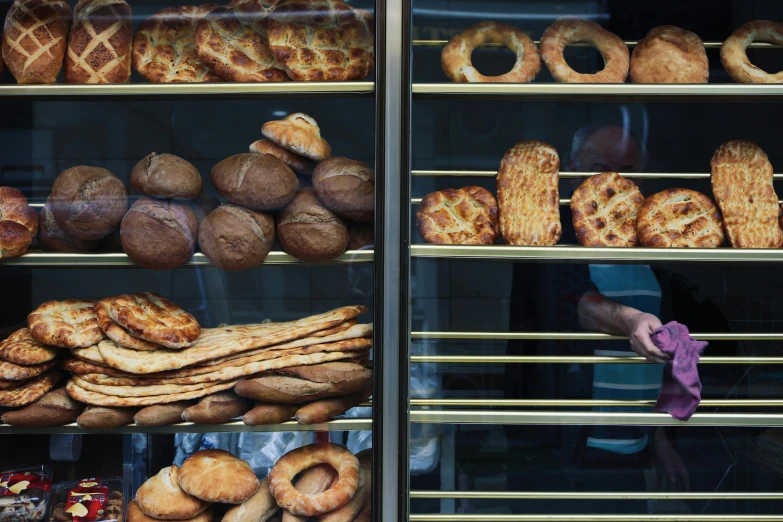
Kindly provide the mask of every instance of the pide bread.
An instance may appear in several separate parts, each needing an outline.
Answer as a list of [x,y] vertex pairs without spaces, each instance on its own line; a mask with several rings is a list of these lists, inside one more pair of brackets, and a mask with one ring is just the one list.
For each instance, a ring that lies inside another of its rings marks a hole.
[[213,449],[199,451],[193,454],[183,462],[178,479],[180,487],[187,493],[208,502],[218,502],[230,504],[241,504],[250,498],[259,488],[259,481],[248,463],[226,451]]
[[294,170],[294,172],[302,176],[311,176],[316,165],[314,161],[293,152],[267,139],[254,141],[249,147],[249,152],[261,154],[270,154],[278,158]]
[[232,204],[223,204],[208,215],[199,228],[199,247],[212,264],[223,270],[234,271],[244,270],[261,265],[272,248],[275,235],[274,218],[269,214],[254,211]]
[[53,389],[63,376],[63,374],[55,369],[53,369],[43,374],[23,382],[18,386],[0,390],[0,407],[21,407],[35,402],[42,398],[46,393]]
[[191,163],[184,159],[168,153],[159,154],[152,152],[136,164],[132,170],[130,180],[131,185],[144,194],[160,198],[177,198],[194,199],[201,193],[203,185],[202,177],[199,172]]
[[201,329],[196,319],[190,314],[171,301],[151,292],[142,292],[133,294],[125,294],[115,298],[106,304],[111,318],[136,336],[151,342],[159,344],[170,349],[178,349],[190,346],[199,339]]
[[132,349],[149,351],[163,348],[158,344],[149,342],[134,336],[112,319],[109,312],[108,306],[116,297],[109,297],[95,303],[94,308],[99,325],[108,338],[121,345]]
[[34,209],[29,206],[26,198],[21,191],[12,187],[0,186],[0,259],[20,256],[28,249],[38,230],[38,216]]
[[155,475],[142,484],[137,491],[135,500],[142,512],[153,518],[163,520],[185,520],[190,519],[204,512],[212,504],[187,494],[180,486],[178,480],[180,472],[180,468],[174,465],[162,469]]
[[194,391],[177,393],[167,393],[163,395],[142,396],[134,397],[125,397],[109,395],[84,389],[74,383],[72,379],[66,383],[66,389],[71,397],[83,403],[101,406],[124,407],[142,407],[194,399],[207,395],[232,388],[236,383],[235,381],[221,383]]
[[322,262],[336,258],[345,251],[349,238],[348,232],[345,222],[338,216],[322,204],[311,188],[306,188],[299,191],[294,198],[283,210],[279,215],[277,221],[277,235],[285,252],[303,261],[312,262]]
[[64,57],[68,42],[67,38],[70,26],[71,10],[64,0],[15,0],[7,13],[3,30],[2,57],[9,70],[20,84],[45,84],[54,83],[63,65]]
[[505,242],[511,245],[553,246],[558,242],[562,233],[559,209],[559,172],[560,160],[555,148],[540,141],[525,141],[517,144],[506,153],[502,161],[497,177],[497,193],[498,197],[500,230]]
[[79,0],[74,8],[74,16],[69,37],[65,66],[65,83],[90,84],[128,83],[130,77],[133,34],[131,8],[125,0]]
[[13,426],[34,427],[60,426],[75,421],[85,406],[74,400],[66,393],[65,388],[59,388],[45,394],[41,399],[21,409],[6,412],[0,417],[0,421]]
[[46,363],[56,358],[59,352],[57,349],[45,345],[34,340],[28,328],[23,328],[13,333],[5,340],[0,342],[0,359],[21,365],[34,365]]
[[131,386],[94,384],[86,379],[78,375],[74,375],[70,378],[74,384],[85,390],[112,396],[124,398],[130,398],[156,396],[160,396],[168,394],[178,394],[196,391],[211,387],[212,383],[180,384],[174,384],[166,383],[162,384],[136,385]]
[[736,248],[780,248],[783,244],[783,233],[777,218],[780,212],[778,199],[773,184],[773,169],[765,152],[756,144],[746,141],[731,141],[720,146],[714,154],[711,163],[711,176],[713,193],[723,216],[724,225],[731,245]]
[[211,179],[218,193],[233,203],[254,210],[261,211],[281,208],[293,199],[298,187],[298,181],[294,172],[290,167],[271,154],[258,154],[245,153],[232,156],[221,161],[211,169]]
[[313,188],[319,200],[328,208],[343,218],[358,221],[372,221],[374,214],[375,192],[375,174],[372,168],[360,161],[342,157],[331,157],[319,163],[314,172],[312,178]]
[[104,335],[99,325],[95,314],[93,301],[72,299],[63,301],[49,301],[42,304],[34,311],[28,315],[27,322],[33,339],[43,344],[65,348],[75,348],[92,346],[103,339]]
[[614,172],[607,172],[592,176],[583,182],[574,193],[571,199],[572,218],[578,241],[583,246],[633,247],[639,244],[636,230],[636,217],[639,208],[645,200],[635,183]]
[[498,205],[493,195],[486,189],[476,186],[469,186],[458,189],[447,189],[431,193],[424,197],[417,211],[416,218],[418,230],[426,242],[442,244],[468,244],[489,245],[494,243],[498,236],[499,229],[498,220]]
[[139,426],[159,426],[172,424],[182,421],[182,412],[194,403],[187,401],[179,401],[174,403],[149,406],[141,409],[135,414],[134,419],[135,424]]
[[689,189],[669,189],[647,197],[637,213],[637,231],[641,245],[649,247],[683,247],[712,248],[720,246],[724,239],[723,225],[719,210],[708,196]]
[[42,249],[60,252],[70,252],[75,253],[89,251],[95,249],[98,244],[98,241],[83,240],[65,231],[56,221],[52,212],[50,198],[49,197],[41,210],[39,220],[39,233],[38,238]]
[[55,365],[55,361],[51,361],[44,363],[33,365],[21,365],[6,361],[0,359],[0,379],[11,381],[24,381],[40,375],[50,368]]
[[110,429],[130,424],[133,420],[136,408],[115,408],[95,406],[87,406],[77,420],[77,424],[80,428],[93,430]]
[[163,9],[144,21],[137,30],[133,39],[132,63],[134,68],[149,81],[156,83],[196,83],[220,81],[220,77],[213,73],[198,57],[195,39],[195,31],[197,23],[205,13],[196,6],[178,6]]
[[261,481],[257,491],[248,499],[242,503],[231,507],[227,510],[221,522],[265,522],[271,518],[279,509],[269,489],[268,478]]
[[182,420],[199,424],[219,424],[244,415],[251,407],[249,401],[239,396],[232,391],[225,391],[206,396],[200,399],[198,403],[187,408],[182,413]]
[[656,27],[649,31],[645,37],[635,46],[631,56],[630,67],[630,76],[633,83],[659,84],[664,83],[707,83],[709,78],[709,63],[703,42],[699,36],[692,32],[673,26],[668,25]]
[[305,113],[293,113],[281,120],[269,121],[262,126],[262,134],[276,144],[295,153],[316,161],[323,161],[331,156],[331,147],[321,136],[319,127],[315,119]]

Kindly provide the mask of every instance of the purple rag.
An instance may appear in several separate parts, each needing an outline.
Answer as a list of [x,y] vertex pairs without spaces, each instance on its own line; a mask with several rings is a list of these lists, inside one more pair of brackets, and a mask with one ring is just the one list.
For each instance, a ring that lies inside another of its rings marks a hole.
[[665,366],[661,391],[654,409],[657,412],[668,412],[675,418],[679,420],[688,420],[696,410],[701,400],[701,384],[698,371],[698,364],[699,358],[708,343],[693,339],[689,334],[687,327],[677,322],[671,322],[655,330],[651,337],[652,342],[663,352],[671,356],[673,360]]

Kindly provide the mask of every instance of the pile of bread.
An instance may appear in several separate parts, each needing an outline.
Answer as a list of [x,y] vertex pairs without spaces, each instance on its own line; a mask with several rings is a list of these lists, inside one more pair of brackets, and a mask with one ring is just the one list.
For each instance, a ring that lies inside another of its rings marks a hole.
[[[582,246],[624,247],[682,247],[711,248],[721,246],[726,235],[731,246],[737,248],[780,248],[783,244],[783,217],[773,183],[773,170],[766,154],[758,145],[747,141],[731,141],[720,146],[711,159],[711,182],[716,204],[709,196],[690,189],[674,188],[644,197],[633,182],[614,172],[601,173],[588,178],[575,192],[570,202],[577,239]],[[501,236],[507,244],[521,246],[552,246],[559,241],[562,231],[559,207],[559,156],[552,146],[536,141],[519,142],[505,154],[497,175],[497,199],[486,189],[473,186],[434,192],[423,198],[417,213],[418,228],[424,240],[431,243],[490,245]]]
[[[151,292],[108,297],[100,301],[74,300],[45,302],[28,316],[27,326],[0,343],[0,407],[19,408],[2,414],[2,422],[19,426],[54,426],[76,421],[81,428],[92,429],[112,428],[133,422],[141,426],[154,426],[186,421],[197,423],[222,423],[241,416],[246,425],[276,424],[294,418],[301,424],[319,424],[369,399],[372,388],[372,372],[369,359],[372,342],[372,324],[359,324],[355,318],[367,311],[363,306],[349,306],[290,322],[237,325],[202,330],[195,318],[171,301]],[[64,387],[58,387],[65,377],[70,372]]]
[[374,62],[374,20],[370,13],[350,6],[341,0],[233,0],[224,7],[214,3],[199,6],[167,7],[145,21],[133,35],[131,6],[124,0],[79,0],[72,11],[65,0],[14,0],[6,16],[3,32],[2,59],[19,84],[54,84],[64,63],[66,84],[87,84],[128,83],[132,65],[147,80],[158,83],[197,82],[342,81],[363,79],[371,73]]
[[[561,17],[545,30],[540,40],[540,50],[527,34],[520,29],[502,23],[487,21],[479,23],[452,37],[442,51],[441,62],[445,74],[454,82],[499,82],[522,83],[531,82],[539,72],[542,60],[556,81],[570,83],[624,83],[630,74],[630,82],[648,84],[685,83],[709,83],[709,63],[704,44],[700,37],[694,33],[675,26],[667,25],[652,28],[630,53],[623,39],[589,20],[572,17]],[[783,23],[765,20],[757,20],[744,25],[732,33],[721,46],[720,59],[728,74],[736,81],[742,83],[783,83],[783,73],[769,73],[752,64],[745,53],[747,48],[755,39],[780,43],[783,38]],[[497,76],[484,76],[472,65],[471,56],[476,47],[490,42],[499,43],[513,50],[517,56],[517,60],[510,72]],[[595,73],[579,73],[569,66],[564,57],[564,51],[567,46],[586,42],[597,48],[603,57],[603,69]]]
[[130,184],[143,195],[128,210],[129,198],[125,184],[107,169],[89,166],[78,166],[65,170],[54,181],[51,193],[38,217],[22,193],[12,187],[0,187],[0,259],[19,256],[26,251],[40,228],[39,242],[44,249],[62,252],[83,252],[114,248],[117,242],[135,263],[151,269],[171,269],[189,262],[197,246],[215,266],[232,272],[260,266],[271,250],[276,236],[285,251],[298,259],[309,262],[329,261],[339,256],[348,248],[357,249],[372,244],[375,188],[374,171],[362,162],[342,157],[332,157],[330,145],[322,138],[316,120],[304,113],[295,113],[282,120],[267,122],[261,130],[266,139],[253,142],[248,153],[236,154],[219,162],[211,169],[211,180],[218,193],[229,202],[216,207],[217,201],[201,197],[203,183],[200,173],[189,161],[173,155],[152,153],[138,162],[130,173]]
[[183,462],[181,468],[175,465],[163,468],[139,487],[133,500],[128,504],[128,522],[153,522],[159,520],[184,520],[192,522],[211,522],[217,520],[228,522],[306,521],[310,519],[328,522],[369,522],[371,509],[372,453],[367,449],[356,456],[340,444],[320,443],[298,448],[282,456],[269,472],[269,476],[259,481],[248,463],[226,451],[210,449],[196,452]]

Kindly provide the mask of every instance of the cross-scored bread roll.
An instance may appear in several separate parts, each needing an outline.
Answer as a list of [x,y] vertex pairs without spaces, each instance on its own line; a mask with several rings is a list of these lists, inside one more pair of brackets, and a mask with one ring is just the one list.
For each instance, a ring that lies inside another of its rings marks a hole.
[[127,83],[130,77],[133,33],[132,26],[131,8],[125,0],[79,0],[74,9],[74,17],[69,39],[66,58],[65,83],[92,84]]
[[636,184],[614,172],[607,172],[592,176],[583,182],[571,198],[571,206],[573,223],[579,243],[584,246],[632,247],[638,245],[638,239],[636,231],[636,222],[637,212],[644,199]]
[[773,185],[773,170],[766,154],[758,145],[747,141],[731,141],[720,146],[714,154],[711,163],[711,177],[713,192],[722,214],[729,240],[732,246],[738,248],[779,248],[783,243],[783,233],[778,222],[779,204]]
[[15,0],[7,14],[3,31],[2,56],[9,69],[19,84],[43,84],[54,83],[62,66],[66,48],[71,14],[70,8],[64,0]]
[[501,235],[509,245],[524,245],[551,246],[557,243],[562,233],[559,209],[559,171],[560,161],[556,148],[539,141],[525,141],[517,144],[508,151],[502,161],[497,177],[497,190],[499,207]]
[[709,197],[693,190],[676,188],[663,191],[648,197],[639,209],[637,216],[637,232],[642,245],[648,247],[682,247],[711,248],[720,246],[724,239],[723,225],[718,209]]

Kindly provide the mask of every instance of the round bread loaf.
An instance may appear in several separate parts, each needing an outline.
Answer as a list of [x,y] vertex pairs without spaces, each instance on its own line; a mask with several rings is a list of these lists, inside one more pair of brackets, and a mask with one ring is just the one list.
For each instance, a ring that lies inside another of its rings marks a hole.
[[194,254],[198,227],[196,216],[188,204],[165,200],[143,197],[132,206],[122,221],[120,232],[123,250],[136,264],[153,269],[171,269],[186,263]]
[[307,188],[298,192],[295,197],[283,210],[279,216],[277,224],[277,233],[283,248],[286,252],[300,260],[311,262],[327,261],[335,258],[345,251],[349,237],[348,230],[342,219],[321,204],[312,189]]
[[106,169],[88,166],[76,166],[64,171],[55,179],[50,196],[51,207],[55,220],[63,230],[81,239],[88,240],[96,240],[106,236],[119,225],[128,209],[128,192],[122,181]]
[[51,203],[48,198],[45,204],[41,211],[39,221],[39,241],[42,248],[47,250],[61,252],[85,252],[93,249],[97,246],[97,241],[83,240],[64,231],[57,223],[51,211]]
[[261,265],[271,249],[274,238],[274,220],[270,215],[250,210],[231,204],[224,204],[209,214],[199,227],[198,240],[200,249],[212,263],[222,270],[233,271],[245,270]]
[[320,201],[328,208],[344,218],[359,221],[372,221],[374,212],[375,184],[375,175],[373,170],[367,165],[362,162],[342,157],[333,157],[320,162],[313,173],[313,188]]
[[12,187],[2,186],[0,190],[0,259],[20,256],[27,250],[38,231],[38,216],[34,209],[29,206],[26,198],[21,191]]
[[262,139],[252,143],[249,147],[250,153],[262,153],[271,154],[285,163],[290,167],[298,174],[304,176],[311,176],[316,165],[316,163],[308,158],[295,153],[267,139]]
[[707,83],[709,76],[709,64],[704,44],[698,35],[675,26],[660,26],[649,31],[645,38],[640,41],[633,51],[630,64],[630,75],[632,83],[662,84],[673,83]]
[[193,454],[183,462],[178,479],[179,484],[183,491],[199,499],[209,502],[218,502],[230,504],[240,504],[252,496],[258,489],[260,484],[252,469],[247,462],[224,450],[202,450]]
[[186,520],[197,516],[209,508],[210,503],[191,496],[181,488],[178,481],[180,474],[180,469],[175,465],[161,469],[157,475],[151,477],[140,486],[136,493],[135,501],[143,513],[150,517],[165,520]]
[[199,171],[189,162],[177,156],[170,154],[158,154],[153,152],[138,162],[132,170],[130,180],[131,185],[146,195],[164,198],[184,198],[191,199],[195,198],[201,193],[203,182]]
[[212,181],[219,194],[233,203],[255,210],[270,210],[283,207],[294,198],[298,185],[296,175],[290,167],[271,154],[261,154],[246,153],[234,155],[223,160],[213,167],[211,174]]

